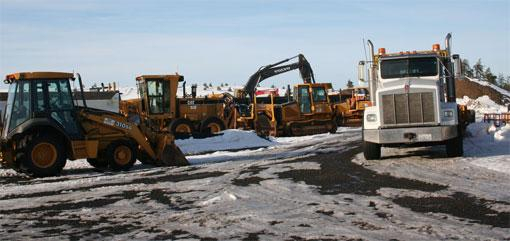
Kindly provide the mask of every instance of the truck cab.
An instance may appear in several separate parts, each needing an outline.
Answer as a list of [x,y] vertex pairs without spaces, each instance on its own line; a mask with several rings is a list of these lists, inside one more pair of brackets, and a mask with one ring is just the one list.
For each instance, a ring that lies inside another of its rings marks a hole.
[[[386,49],[381,48],[374,55],[373,44],[369,41],[372,59],[369,69],[369,84],[372,95],[372,106],[365,108],[363,120],[363,130],[364,152],[366,159],[380,159],[382,146],[422,145],[431,145],[446,144],[447,156],[462,156],[463,152],[462,137],[462,129],[455,97],[454,62],[461,63],[458,55],[451,55],[450,42],[451,35],[449,33],[445,41],[446,49],[441,49],[439,44],[434,44],[432,50],[418,51],[409,51],[393,53],[386,53]],[[364,69],[364,62],[360,62],[360,69]],[[360,80],[364,81],[364,76],[360,73]]]

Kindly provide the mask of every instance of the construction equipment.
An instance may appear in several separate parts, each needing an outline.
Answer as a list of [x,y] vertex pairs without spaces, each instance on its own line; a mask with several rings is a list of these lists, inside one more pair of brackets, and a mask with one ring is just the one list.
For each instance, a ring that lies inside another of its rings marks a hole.
[[340,102],[332,105],[335,113],[335,118],[337,125],[342,126],[360,126],[363,118],[363,113],[366,107],[371,106],[369,92],[367,87],[352,87],[340,91]]
[[[327,88],[332,85],[328,83],[315,83],[313,72],[309,63],[303,55],[299,55],[259,68],[248,80],[240,94],[236,99],[236,125],[246,128],[252,128],[261,136],[294,136],[314,134],[329,132],[336,132],[337,126],[333,120],[334,116],[327,93]],[[295,69],[299,69],[304,84],[294,85],[293,95],[288,89],[287,96],[283,97],[277,97],[271,94],[267,97],[261,98],[256,97],[256,88],[263,80]],[[298,61],[294,63],[281,65],[297,57]]]
[[[173,136],[168,133],[152,131],[144,126],[130,122],[123,116],[117,113],[88,108],[83,93],[83,85],[79,73],[77,77],[79,81],[81,100],[74,100],[70,82],[76,80],[72,73],[52,72],[26,72],[7,75],[4,82],[10,84],[0,143],[1,156],[0,165],[38,177],[59,175],[66,163],[67,159],[73,160],[86,158],[91,165],[98,168],[108,168],[116,171],[129,170],[138,158],[144,162],[162,166],[173,165],[186,165],[187,161],[180,150],[173,142]],[[78,106],[78,101],[82,101],[82,106]]]
[[177,98],[178,83],[183,82],[184,86],[185,84],[183,75],[175,74],[173,75],[141,75],[136,78],[139,96],[139,99],[133,100],[122,100],[120,106],[122,113],[131,119],[135,119],[143,123],[152,130],[157,131],[166,130],[179,137],[188,137],[192,135],[200,135],[205,136],[217,133],[225,129],[226,125],[223,120],[224,112],[224,94],[214,95],[201,98],[196,97],[196,86],[193,86],[191,97],[185,93],[185,85],[183,88],[183,98]]
[[447,48],[441,49],[439,44],[434,44],[432,50],[420,51],[410,51],[395,53],[387,53],[383,47],[375,55],[372,41],[368,41],[372,58],[369,67],[369,80],[365,79],[365,62],[361,61],[359,65],[359,81],[368,81],[371,95],[372,106],[366,108],[364,112],[363,130],[364,154],[366,159],[381,159],[381,146],[408,145],[446,145],[446,152],[449,157],[463,156],[463,133],[467,125],[474,120],[474,113],[456,104],[455,91],[455,77],[460,71],[454,71],[454,64],[456,69],[460,69],[460,56],[451,54],[451,34],[447,34],[445,42]]

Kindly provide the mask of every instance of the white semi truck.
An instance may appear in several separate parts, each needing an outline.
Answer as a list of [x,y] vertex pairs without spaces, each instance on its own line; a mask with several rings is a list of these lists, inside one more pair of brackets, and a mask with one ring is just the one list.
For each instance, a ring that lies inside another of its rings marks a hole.
[[[371,96],[372,106],[365,108],[363,122],[363,141],[364,155],[367,160],[381,158],[381,147],[386,146],[446,145],[447,157],[463,156],[463,133],[467,124],[474,119],[471,115],[475,113],[467,111],[463,106],[457,106],[455,92],[455,76],[461,74],[460,67],[453,68],[461,65],[459,55],[451,55],[451,34],[449,33],[445,40],[445,48],[441,49],[439,44],[434,44],[431,50],[421,51],[409,51],[393,53],[387,53],[385,48],[379,48],[378,53],[374,53],[374,46],[369,39],[368,43],[372,60],[367,63],[361,61],[358,67],[360,81],[368,81]],[[364,77],[368,66],[368,80]]]

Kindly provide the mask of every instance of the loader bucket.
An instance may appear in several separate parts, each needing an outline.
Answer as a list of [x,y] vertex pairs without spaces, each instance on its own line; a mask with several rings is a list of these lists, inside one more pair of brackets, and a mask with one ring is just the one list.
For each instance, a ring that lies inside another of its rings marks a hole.
[[189,165],[189,163],[182,151],[173,143],[172,143],[165,146],[162,153],[160,162],[162,162],[162,166],[185,166]]

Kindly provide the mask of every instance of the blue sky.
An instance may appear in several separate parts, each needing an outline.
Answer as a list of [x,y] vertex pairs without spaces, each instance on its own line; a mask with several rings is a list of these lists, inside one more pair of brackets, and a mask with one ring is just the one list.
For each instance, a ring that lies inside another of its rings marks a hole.
[[[356,80],[356,63],[364,58],[362,39],[371,39],[377,47],[385,47],[389,52],[396,51],[430,49],[433,43],[443,43],[446,33],[453,32],[453,50],[473,63],[479,58],[496,73],[510,74],[510,1],[342,1],[134,1],[50,0],[46,1],[26,0],[0,0],[0,74],[5,75],[11,72],[48,70],[80,72],[87,83],[117,81],[123,86],[134,85],[134,78],[141,74],[182,73],[188,83],[220,82],[241,85],[260,67],[303,52],[313,67],[318,81],[333,83],[336,88],[344,87],[348,79]],[[281,86],[300,81],[298,73],[294,72],[269,79],[263,84]]]

